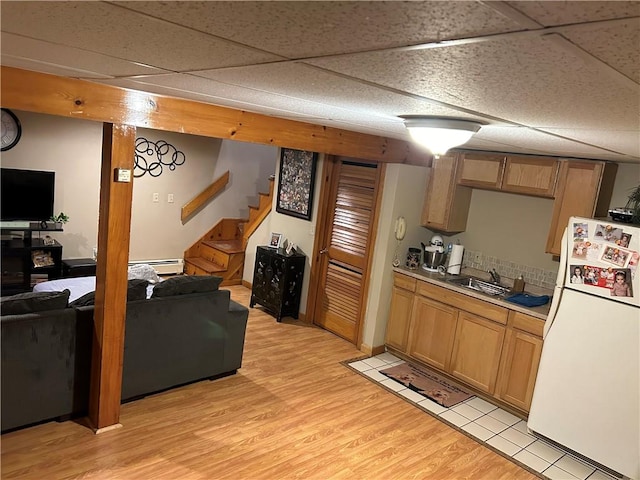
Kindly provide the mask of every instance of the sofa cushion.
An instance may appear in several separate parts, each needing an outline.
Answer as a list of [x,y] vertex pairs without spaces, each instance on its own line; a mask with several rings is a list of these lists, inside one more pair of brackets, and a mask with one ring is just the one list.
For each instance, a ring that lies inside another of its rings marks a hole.
[[[149,282],[147,280],[137,279],[128,279],[127,294],[127,301],[143,300],[146,299],[146,290]],[[70,306],[76,307],[89,306],[93,306],[95,303],[95,290],[82,296],[70,303]]]
[[223,279],[221,277],[213,276],[182,275],[169,278],[154,286],[152,296],[152,298],[205,292],[216,291]]
[[67,308],[70,290],[66,289],[58,292],[28,292],[0,298],[0,310],[2,315],[18,315],[44,311],[55,310]]

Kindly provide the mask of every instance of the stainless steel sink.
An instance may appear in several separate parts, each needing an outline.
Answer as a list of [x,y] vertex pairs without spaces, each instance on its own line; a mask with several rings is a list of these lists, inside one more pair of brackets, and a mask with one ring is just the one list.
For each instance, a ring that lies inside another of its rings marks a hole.
[[490,295],[495,296],[504,296],[510,292],[510,288],[502,285],[470,276],[464,276],[462,277],[457,277],[448,279],[447,282],[461,287],[466,288]]

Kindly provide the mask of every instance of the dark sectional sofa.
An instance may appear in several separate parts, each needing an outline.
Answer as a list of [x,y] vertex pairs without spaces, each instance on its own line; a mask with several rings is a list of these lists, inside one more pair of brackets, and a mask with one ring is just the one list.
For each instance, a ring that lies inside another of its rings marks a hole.
[[[230,299],[230,291],[218,289],[220,278],[182,276],[169,279],[155,286],[151,298],[141,295],[140,282],[135,285],[130,281],[126,315],[122,394],[122,400],[126,401],[181,385],[209,378],[213,379],[234,373],[241,367],[248,314],[248,309]],[[33,301],[11,302],[12,297],[1,299],[1,427],[3,432],[52,419],[62,419],[86,415],[88,409],[90,377],[91,347],[93,339],[93,314],[92,295],[86,295],[67,306],[68,293],[58,292],[57,305],[51,302],[54,292],[21,294],[21,296],[47,298],[43,310],[39,311],[38,301]]]

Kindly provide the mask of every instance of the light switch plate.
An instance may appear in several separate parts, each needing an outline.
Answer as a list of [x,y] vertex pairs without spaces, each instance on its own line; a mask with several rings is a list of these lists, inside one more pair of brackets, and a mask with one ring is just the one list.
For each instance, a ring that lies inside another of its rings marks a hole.
[[114,181],[117,182],[127,183],[131,181],[131,170],[129,169],[116,168],[114,172]]

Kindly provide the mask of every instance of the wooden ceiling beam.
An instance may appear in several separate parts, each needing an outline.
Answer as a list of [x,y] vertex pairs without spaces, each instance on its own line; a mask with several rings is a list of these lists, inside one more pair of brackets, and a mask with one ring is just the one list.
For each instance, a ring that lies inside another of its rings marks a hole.
[[118,124],[270,145],[359,158],[380,162],[422,164],[431,163],[429,154],[402,140],[354,132],[325,126],[290,120],[183,99],[159,95],[86,81],[2,66],[1,101],[3,107],[26,111]]

